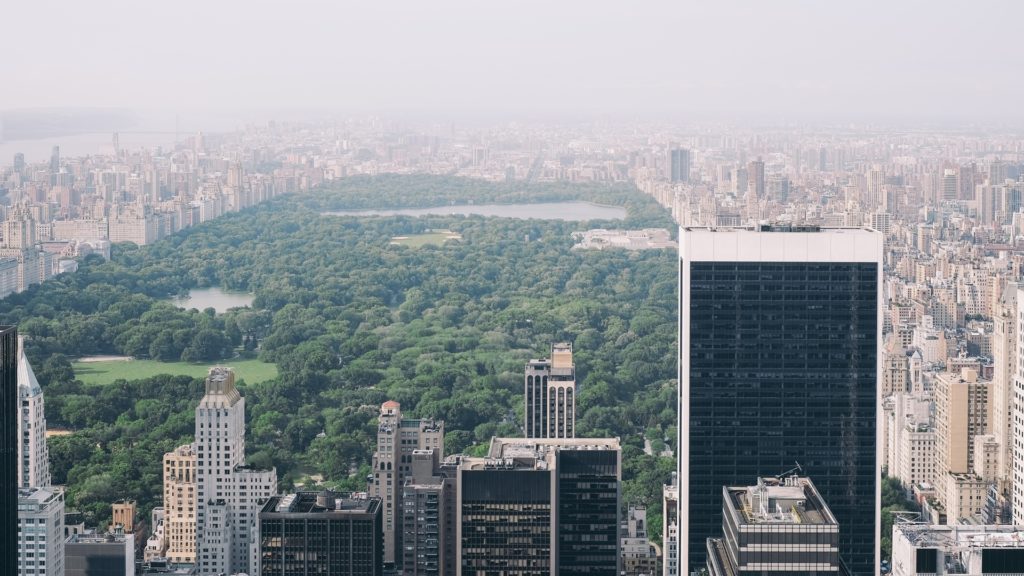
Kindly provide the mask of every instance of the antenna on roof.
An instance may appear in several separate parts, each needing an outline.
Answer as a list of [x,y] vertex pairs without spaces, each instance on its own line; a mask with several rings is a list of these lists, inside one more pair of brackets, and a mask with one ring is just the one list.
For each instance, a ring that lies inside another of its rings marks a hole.
[[781,479],[788,476],[793,475],[796,473],[803,473],[804,471],[801,465],[796,461],[794,461],[795,467],[791,469],[781,473],[775,476],[776,479]]

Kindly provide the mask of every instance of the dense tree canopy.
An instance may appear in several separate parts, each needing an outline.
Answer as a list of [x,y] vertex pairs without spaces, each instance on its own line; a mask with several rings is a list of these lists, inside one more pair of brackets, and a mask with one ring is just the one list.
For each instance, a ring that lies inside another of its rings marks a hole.
[[[573,251],[570,232],[591,227],[674,227],[666,212],[650,199],[628,187],[499,184],[437,176],[386,176],[346,179],[307,195],[285,197],[187,230],[149,247],[116,245],[111,263],[88,257],[77,271],[0,301],[0,321],[16,323],[29,338],[29,352],[45,385],[49,424],[77,431],[51,441],[55,481],[68,483],[71,504],[101,517],[114,498],[135,497],[145,510],[159,502],[161,454],[191,439],[193,410],[201,394],[201,382],[181,377],[161,377],[94,387],[73,380],[67,357],[100,352],[207,363],[250,353],[279,366],[277,379],[243,388],[249,412],[248,458],[256,464],[277,466],[285,486],[317,473],[329,484],[361,489],[373,449],[379,403],[394,398],[409,415],[445,419],[447,452],[479,451],[492,435],[521,435],[523,367],[528,358],[545,354],[552,341],[573,341],[580,384],[578,435],[621,437],[627,500],[660,509],[660,489],[673,467],[673,459],[643,454],[645,436],[658,448],[675,444],[676,258],[672,251]],[[321,215],[326,210],[491,202],[548,201],[582,199],[628,207],[627,221],[572,222],[473,217],[345,217]],[[193,287],[212,286],[254,292],[254,307],[224,313],[176,309],[165,299]],[[419,248],[391,245],[390,238],[439,228],[457,231],[463,240]],[[651,514],[650,527],[661,528],[657,514]]]

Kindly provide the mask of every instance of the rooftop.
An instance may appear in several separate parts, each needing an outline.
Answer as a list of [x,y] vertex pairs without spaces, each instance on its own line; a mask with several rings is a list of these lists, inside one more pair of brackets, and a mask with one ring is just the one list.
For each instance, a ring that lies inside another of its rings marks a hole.
[[380,507],[380,500],[376,498],[370,498],[364,493],[355,493],[344,495],[326,491],[318,492],[299,492],[278,496],[271,497],[264,505],[260,514],[321,514],[325,515],[374,514]]
[[757,486],[726,487],[724,493],[731,501],[731,505],[740,515],[744,524],[784,524],[837,525],[836,520],[809,478],[794,476],[779,478],[759,478]]
[[477,470],[488,469],[531,470],[545,470],[553,468],[555,455],[561,450],[576,450],[580,451],[597,450],[620,450],[619,438],[573,438],[569,439],[507,438],[493,437],[491,443],[487,458],[464,458],[462,463],[466,469]]

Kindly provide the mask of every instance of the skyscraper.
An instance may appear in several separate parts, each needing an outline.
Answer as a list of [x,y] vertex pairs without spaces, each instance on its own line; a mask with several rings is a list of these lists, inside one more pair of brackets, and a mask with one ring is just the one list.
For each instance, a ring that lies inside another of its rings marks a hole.
[[454,576],[456,572],[454,507],[455,487],[455,477],[441,470],[433,450],[415,450],[411,456],[411,468],[402,489],[403,506],[403,572],[405,576]]
[[19,486],[24,487],[43,487],[51,485],[48,464],[48,453],[46,443],[46,422],[44,414],[43,393],[30,364],[25,355],[23,337],[18,337],[19,354],[18,371],[18,389],[20,406],[18,410],[19,447],[18,470]]
[[263,502],[277,492],[276,470],[253,469],[244,465],[245,401],[234,385],[234,374],[231,368],[211,367],[205,383],[205,394],[196,409],[195,440],[197,465],[196,522],[196,549],[197,571],[201,576],[250,571],[252,528]]
[[748,167],[748,195],[751,194],[759,201],[765,199],[765,189],[766,185],[765,174],[765,164],[760,157],[756,160],[749,162]]
[[705,540],[721,530],[721,488],[788,471],[800,463],[831,507],[840,526],[840,555],[854,576],[874,574],[879,554],[879,468],[876,426],[881,314],[880,308],[882,235],[870,230],[762,226],[755,229],[683,229],[680,234],[679,517],[681,530],[680,574],[701,568],[706,561]]
[[165,512],[164,527],[167,544],[166,556],[170,561],[178,563],[194,563],[196,559],[196,466],[197,460],[194,445],[186,444],[164,455],[163,488],[163,505]]
[[619,572],[619,500],[621,473],[620,447],[617,439],[525,439],[493,438],[487,458],[463,458],[458,469],[456,514],[459,576],[482,576],[492,574],[617,576]]
[[384,531],[384,563],[390,566],[400,565],[403,559],[402,546],[403,529],[402,490],[411,469],[412,455],[417,450],[433,449],[439,462],[443,457],[444,435],[444,422],[430,419],[403,419],[400,404],[394,401],[388,401],[382,404],[378,425],[378,443],[372,462],[373,472],[370,478],[367,493],[382,500]]
[[18,366],[18,346],[17,329],[13,326],[0,326],[0,574],[16,574],[18,570],[18,488],[19,484],[18,471],[18,411],[19,395],[17,378]]
[[690,174],[690,150],[683,148],[671,149],[669,155],[669,178],[671,182],[680,182],[684,183],[689,182]]
[[575,436],[576,383],[572,347],[570,343],[554,343],[552,347],[550,358],[532,359],[527,363],[525,371],[525,437],[530,438],[571,438]]

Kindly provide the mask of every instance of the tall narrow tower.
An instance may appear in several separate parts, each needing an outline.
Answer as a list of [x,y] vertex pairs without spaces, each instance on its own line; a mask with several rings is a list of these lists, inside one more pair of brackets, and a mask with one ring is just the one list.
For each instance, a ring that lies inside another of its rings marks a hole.
[[219,367],[210,368],[205,385],[205,394],[196,409],[196,526],[198,575],[230,574],[250,571],[250,548],[252,530],[262,503],[277,492],[276,470],[259,470],[244,466],[245,401],[234,385],[235,376],[231,368]]
[[551,358],[529,360],[525,370],[525,437],[530,438],[575,438],[575,421],[576,381],[572,347],[570,343],[557,343],[552,345]]
[[876,427],[881,322],[882,234],[868,230],[762,226],[752,229],[682,229],[680,236],[679,506],[681,575],[705,566],[707,539],[721,529],[721,486],[743,484],[753,477],[781,474],[799,464],[831,506],[840,526],[839,551],[850,575],[871,576],[878,566],[880,477]]
[[50,485],[46,439],[46,423],[44,412],[43,393],[30,364],[25,355],[23,337],[18,337],[18,389],[20,406],[18,412],[18,446],[19,450],[18,467],[19,487],[44,487]]

